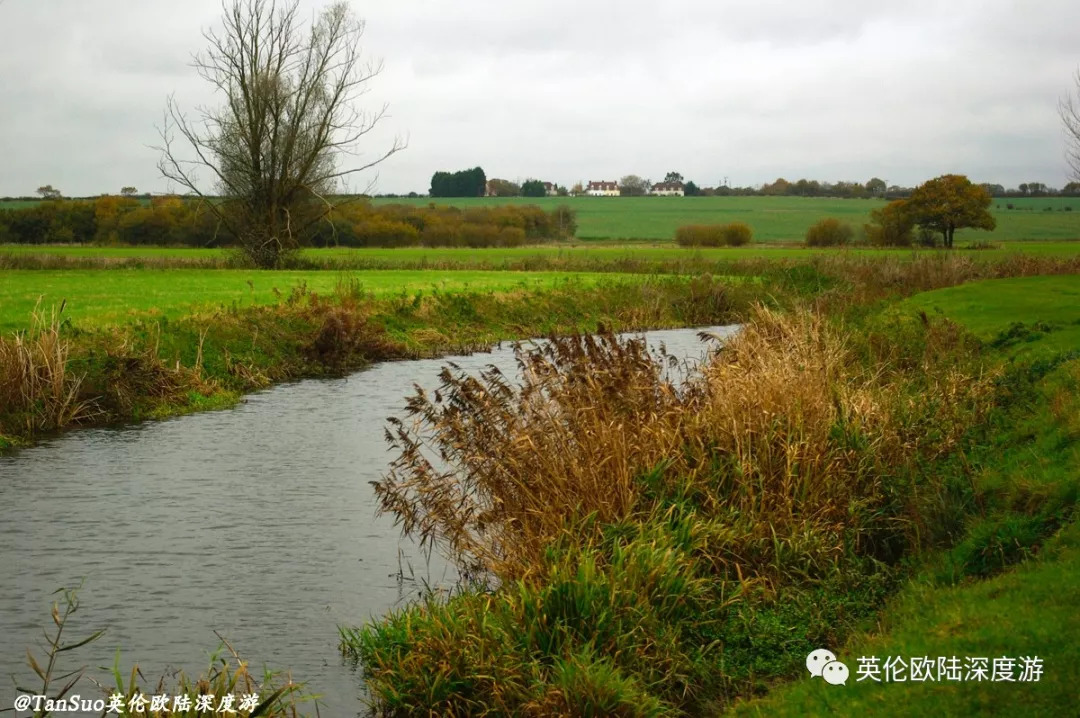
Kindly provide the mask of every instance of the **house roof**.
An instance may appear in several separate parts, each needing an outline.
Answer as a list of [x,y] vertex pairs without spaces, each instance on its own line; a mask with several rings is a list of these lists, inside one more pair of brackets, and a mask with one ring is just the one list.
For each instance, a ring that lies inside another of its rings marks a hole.
[[651,188],[655,191],[678,190],[685,188],[683,182],[662,182],[656,184]]
[[599,181],[590,181],[588,185],[588,189],[599,189],[608,190],[617,189],[618,185],[617,182]]

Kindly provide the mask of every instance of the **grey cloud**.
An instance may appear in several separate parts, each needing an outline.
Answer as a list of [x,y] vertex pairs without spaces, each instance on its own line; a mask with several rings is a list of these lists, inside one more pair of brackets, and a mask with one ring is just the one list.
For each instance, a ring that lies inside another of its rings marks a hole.
[[[433,170],[483,165],[490,176],[539,177],[565,183],[632,173],[656,177],[675,167],[701,184],[716,184],[724,175],[743,185],[776,178],[862,179],[877,175],[908,185],[949,170],[1010,185],[1036,180],[1060,186],[1065,180],[1056,102],[1070,87],[1079,56],[1072,31],[1080,22],[1080,3],[1058,0],[1032,5],[1005,1],[871,3],[860,0],[725,2],[702,0],[515,3],[495,0],[383,0],[352,3],[368,23],[364,49],[387,63],[363,102],[374,109],[386,101],[391,113],[371,136],[371,155],[399,134],[409,134],[411,146],[379,167],[377,191],[424,191]],[[161,192],[153,150],[166,95],[174,92],[185,108],[214,100],[189,65],[191,54],[204,46],[200,32],[220,14],[219,1],[9,0],[0,5],[0,194],[25,194],[48,181],[75,195],[114,191],[126,183]],[[304,0],[305,10],[316,11],[322,0]],[[375,173],[353,182],[361,189]]]

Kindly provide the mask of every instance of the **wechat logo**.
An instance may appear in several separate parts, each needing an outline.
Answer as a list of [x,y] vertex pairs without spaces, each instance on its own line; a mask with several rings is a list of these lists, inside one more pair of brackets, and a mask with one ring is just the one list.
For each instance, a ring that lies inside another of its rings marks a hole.
[[808,654],[806,661],[806,667],[812,677],[820,677],[827,683],[834,685],[846,685],[849,675],[849,668],[843,663],[837,660],[835,654],[825,649],[817,649]]

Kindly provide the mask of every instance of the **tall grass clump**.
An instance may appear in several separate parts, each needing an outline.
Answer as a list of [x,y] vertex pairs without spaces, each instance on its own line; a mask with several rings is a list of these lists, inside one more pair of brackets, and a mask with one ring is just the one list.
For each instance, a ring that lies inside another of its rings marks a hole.
[[793,672],[797,657],[835,636],[853,616],[876,605],[902,557],[947,537],[948,527],[958,526],[969,486],[955,470],[924,471],[962,447],[969,425],[991,405],[991,381],[971,368],[971,347],[949,325],[928,324],[855,337],[807,310],[788,315],[758,308],[744,329],[684,382],[669,377],[670,356],[650,354],[642,342],[607,336],[558,339],[519,354],[520,385],[492,368],[475,378],[447,368],[436,393],[417,391],[407,405],[408,420],[392,422],[387,436],[399,455],[376,490],[383,510],[394,515],[405,533],[448,554],[476,584],[451,600],[411,606],[364,628],[343,630],[342,650],[363,661],[376,707],[392,715],[422,711],[457,713],[668,715],[700,712],[709,701],[737,695],[755,679]]
[[685,225],[678,228],[675,234],[676,243],[680,246],[688,247],[744,246],[752,240],[752,229],[746,224],[738,221],[726,224],[712,225]]
[[93,405],[79,397],[83,378],[69,369],[70,340],[63,336],[60,318],[63,308],[46,313],[39,308],[32,314],[30,328],[7,337],[0,337],[0,401],[6,421],[0,424],[0,437],[7,433],[27,433],[52,430],[78,421],[89,416],[93,411]]
[[844,246],[850,243],[854,236],[854,230],[850,225],[846,224],[835,218],[824,218],[811,226],[807,231],[805,239],[806,247],[829,247]]

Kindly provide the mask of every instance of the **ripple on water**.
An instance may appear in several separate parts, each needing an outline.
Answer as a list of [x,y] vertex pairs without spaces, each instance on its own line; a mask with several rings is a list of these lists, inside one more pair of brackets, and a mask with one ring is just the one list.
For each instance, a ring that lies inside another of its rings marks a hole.
[[[0,654],[0,675],[30,679],[23,650],[38,641],[53,589],[86,579],[73,633],[83,635],[107,626],[105,638],[78,651],[75,665],[111,666],[118,646],[126,666],[137,660],[145,675],[154,677],[170,666],[200,671],[217,643],[213,630],[227,637],[244,657],[291,673],[321,694],[332,715],[350,715],[362,710],[360,683],[354,669],[337,657],[337,624],[355,624],[386,612],[414,594],[413,587],[396,583],[399,559],[436,584],[453,582],[453,571],[436,558],[428,564],[411,543],[401,541],[390,517],[374,517],[375,501],[369,482],[380,478],[391,458],[382,436],[386,417],[400,414],[415,382],[433,387],[446,359],[383,363],[344,379],[297,382],[256,394],[234,408],[116,429],[85,430],[45,441],[0,460]],[[702,348],[694,329],[648,333],[650,344],[664,343],[675,356],[700,356]],[[469,372],[493,363],[509,374],[515,367],[510,346],[492,352],[451,359]]]

